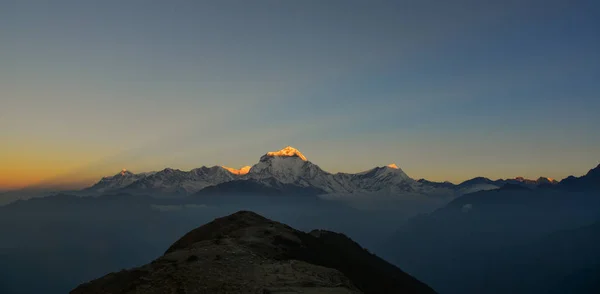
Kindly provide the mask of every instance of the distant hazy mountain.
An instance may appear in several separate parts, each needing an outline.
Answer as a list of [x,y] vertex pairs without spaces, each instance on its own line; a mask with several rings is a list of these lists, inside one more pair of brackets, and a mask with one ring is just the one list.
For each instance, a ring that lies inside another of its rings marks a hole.
[[5,192],[0,194],[0,206],[8,204],[18,200],[24,200],[34,198],[45,197],[63,192],[67,193],[76,193],[79,191],[67,191],[63,189],[55,188],[47,188],[31,187],[15,190]]
[[542,185],[555,185],[559,183],[556,180],[544,177],[540,177],[536,180],[532,180],[521,177],[517,177],[513,179],[503,179],[493,180],[483,177],[478,177],[464,181],[458,185],[448,182],[433,182],[423,179],[417,181],[423,184],[440,188],[445,188],[454,190],[457,195],[462,195],[482,191],[497,189],[507,184],[517,185],[529,188],[536,188]]
[[452,183],[447,181],[443,182],[437,182],[431,181],[424,179],[420,179],[416,181],[420,183],[421,183],[424,185],[425,185],[438,188],[455,189],[456,187],[456,185]]
[[106,193],[115,191],[126,187],[131,184],[152,174],[153,173],[147,173],[135,174],[124,169],[122,171],[112,176],[102,178],[99,182],[90,187],[83,190],[84,193]]
[[235,174],[220,166],[214,166],[212,167],[205,167],[197,168],[187,172],[176,169],[167,168],[163,170],[144,177],[122,188],[121,191],[128,193],[139,194],[148,194],[157,196],[172,195],[190,195],[206,187],[234,180],[241,176]]
[[[600,219],[600,196],[599,175],[600,167],[596,167],[581,178],[569,177],[558,184],[546,185],[542,183],[534,189],[520,182],[509,181],[497,189],[472,193],[458,197],[445,206],[431,213],[416,217],[401,227],[398,233],[382,248],[388,252],[387,257],[401,265],[409,272],[418,276],[441,292],[453,293],[545,293],[544,287],[558,270],[544,266],[553,255],[540,256],[537,263],[528,259],[535,252],[560,252],[579,245],[568,243],[568,236],[560,242],[545,242],[541,239],[554,232],[575,229],[589,224]],[[471,181],[479,185],[500,183],[481,178]],[[518,270],[525,262],[540,265],[530,267],[525,271]],[[527,282],[528,277],[541,277],[538,284]],[[600,263],[600,257],[583,265],[593,267],[595,262]],[[600,255],[581,254],[593,259]],[[500,268],[507,270],[497,277]],[[594,241],[593,246],[600,249],[600,244]]]
[[372,192],[384,190],[391,193],[414,192],[419,192],[421,184],[411,178],[394,164],[382,167],[377,167],[368,171],[351,175],[351,181],[357,189]]
[[332,293],[435,293],[431,288],[367,251],[344,235],[327,231],[316,230],[310,233],[301,232],[281,223],[272,221],[252,212],[242,211],[217,219],[191,231],[170,246],[163,256],[142,267],[110,274],[73,289],[72,294],[83,293]]

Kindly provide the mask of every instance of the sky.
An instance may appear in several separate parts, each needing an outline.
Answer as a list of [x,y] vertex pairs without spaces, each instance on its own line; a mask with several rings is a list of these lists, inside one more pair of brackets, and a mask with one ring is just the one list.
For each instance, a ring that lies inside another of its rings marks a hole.
[[600,162],[600,3],[596,1],[513,0],[493,1],[460,0],[452,1],[220,1],[73,1],[0,0],[0,191],[38,185],[83,186],[125,168],[137,173],[170,167],[187,170],[204,165],[244,166],[256,163],[262,154],[291,145],[329,172],[356,172],[396,162],[410,177],[457,182],[477,176],[497,178],[582,175]]

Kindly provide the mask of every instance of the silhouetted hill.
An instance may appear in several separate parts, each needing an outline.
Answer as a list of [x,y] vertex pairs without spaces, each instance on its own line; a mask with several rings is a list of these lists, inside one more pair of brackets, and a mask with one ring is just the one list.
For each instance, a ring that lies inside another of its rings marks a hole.
[[309,234],[294,229],[288,226],[265,218],[253,212],[242,211],[217,219],[189,232],[177,241],[160,257],[151,263],[141,267],[110,274],[76,288],[71,293],[273,293],[293,292],[312,293],[435,293],[432,289],[388,263],[365,250],[344,235],[325,231],[314,231]]
[[[562,278],[570,272],[583,269],[594,264],[575,264],[573,258],[577,256],[600,262],[596,255],[584,250],[585,243],[600,248],[596,241],[574,243],[575,238],[542,239],[555,232],[572,230],[591,224],[600,218],[600,190],[596,188],[598,181],[598,168],[592,170],[585,176],[562,182],[558,185],[544,186],[533,189],[508,183],[498,189],[473,193],[456,198],[444,207],[426,215],[411,219],[383,248],[387,257],[441,292],[456,293],[544,293],[550,280]],[[538,260],[532,260],[532,256],[537,256]],[[578,252],[588,252],[578,256]],[[587,236],[594,236],[587,231]],[[563,258],[556,262],[557,257]]]
[[591,169],[586,175],[579,177],[570,176],[563,180],[559,183],[559,187],[563,189],[579,191],[594,190],[600,191],[600,164],[595,168]]

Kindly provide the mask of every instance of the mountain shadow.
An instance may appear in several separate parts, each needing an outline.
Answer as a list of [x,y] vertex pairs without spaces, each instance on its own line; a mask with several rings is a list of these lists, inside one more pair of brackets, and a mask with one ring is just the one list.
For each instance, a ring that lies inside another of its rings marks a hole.
[[261,181],[253,180],[254,179],[242,180],[237,180],[223,183],[207,187],[194,194],[195,197],[204,196],[242,195],[278,196],[285,195],[316,195],[325,193],[324,190],[312,187],[303,187],[292,184],[288,184],[282,183],[273,178],[272,178]]

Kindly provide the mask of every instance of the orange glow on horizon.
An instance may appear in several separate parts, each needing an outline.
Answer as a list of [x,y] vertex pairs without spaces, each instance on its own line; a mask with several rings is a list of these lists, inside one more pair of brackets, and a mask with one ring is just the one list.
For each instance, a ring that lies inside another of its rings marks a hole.
[[100,179],[103,174],[111,171],[113,167],[102,164],[102,159],[115,154],[118,150],[111,146],[107,147],[97,145],[79,144],[66,144],[60,141],[52,140],[39,140],[35,138],[27,138],[15,137],[5,141],[0,148],[0,190],[12,190],[33,187],[63,187],[68,189],[84,187]]
[[[147,172],[160,169],[165,166],[169,158],[130,160],[128,156],[110,157],[119,154],[118,150],[95,146],[79,145],[75,146],[44,142],[29,142],[22,140],[10,140],[0,147],[0,190],[13,190],[28,187],[63,187],[67,189],[83,188],[93,184],[105,176],[112,176],[118,173],[125,173],[130,170],[121,167],[126,166],[136,172]],[[450,181],[456,184],[477,176],[484,176],[491,179],[512,178],[513,169],[507,168],[492,170],[486,170],[475,167],[459,166],[448,169],[441,169],[432,164],[412,166],[403,164],[399,167],[414,179],[423,178],[434,181]],[[340,172],[349,173],[361,172],[372,168],[371,162],[381,160],[377,159],[358,161],[335,161],[329,165],[321,159],[314,161],[326,171],[332,173]],[[306,159],[299,151],[291,147],[287,147],[282,150],[267,153],[274,156],[296,156]],[[547,174],[549,171],[541,169],[519,170],[518,173],[537,180],[539,174]],[[250,170],[250,165],[238,169],[222,166],[234,175],[246,175]],[[569,168],[574,171],[565,174],[564,178],[570,174],[581,175],[575,168]],[[561,179],[562,174],[555,174],[549,180]],[[394,164],[389,164],[389,168],[400,168]],[[190,169],[196,166],[185,166]]]
[[68,171],[64,169],[49,170],[47,169],[27,169],[13,170],[9,171],[4,169],[0,169],[0,188],[3,190],[13,190],[36,187],[41,188],[49,188],[51,187],[64,189],[81,188],[91,185],[98,180],[97,176],[85,174],[68,176],[64,176]]

